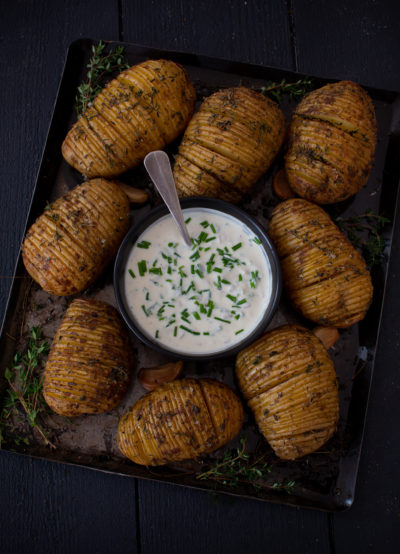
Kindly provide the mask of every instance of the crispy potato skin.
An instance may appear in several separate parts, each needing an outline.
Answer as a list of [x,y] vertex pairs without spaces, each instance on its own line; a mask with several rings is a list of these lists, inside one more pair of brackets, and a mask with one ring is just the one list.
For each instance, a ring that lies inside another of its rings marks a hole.
[[285,158],[285,169],[290,186],[299,196],[320,204],[328,204],[344,200],[358,192],[366,183],[372,166],[377,136],[377,126],[373,104],[368,94],[355,83],[347,80],[327,85],[310,93],[300,102],[295,111],[289,129],[288,149]]
[[43,392],[47,404],[58,414],[69,417],[85,414],[96,414],[108,411],[114,408],[126,393],[133,364],[133,355],[126,330],[123,326],[118,313],[113,307],[105,303],[88,299],[76,299],[70,305],[53,340],[44,373]]
[[283,114],[277,104],[255,91],[242,87],[238,87],[219,91],[206,98],[188,125],[179,149],[174,168],[174,176],[178,192],[182,196],[192,196],[199,195],[219,198],[232,202],[238,202],[241,198],[270,166],[282,145],[285,133],[285,122]]
[[321,342],[311,332],[299,326],[286,325],[267,333],[250,346],[240,352],[236,361],[236,372],[240,388],[254,414],[258,427],[279,458],[293,460],[315,451],[321,446],[334,434],[337,425],[339,410],[336,375],[333,364]]
[[303,199],[290,199],[276,206],[273,212],[269,227],[269,233],[277,249],[281,262],[285,290],[296,308],[307,318],[321,325],[345,328],[364,318],[372,299],[373,289],[370,274],[361,255],[332,221],[322,208]]
[[62,296],[71,295],[83,290],[97,278],[115,255],[122,240],[129,227],[129,200],[116,183],[106,181],[102,179],[93,179],[78,186],[49,206],[28,231],[22,247],[22,254],[25,267],[34,280],[47,292]]
[[241,429],[243,422],[243,408],[238,398],[228,386],[211,379],[193,379],[187,378],[162,385],[138,400],[122,418],[119,423],[117,440],[120,451],[135,463],[143,465],[163,465],[171,462],[194,458],[216,450],[234,438]]
[[62,146],[62,153],[66,161],[87,177],[115,177],[139,164],[150,151],[162,149],[182,133],[193,113],[196,96],[195,90],[185,71],[180,65],[168,60],[149,60],[123,71],[102,90],[95,99],[92,106],[87,109],[67,134]]

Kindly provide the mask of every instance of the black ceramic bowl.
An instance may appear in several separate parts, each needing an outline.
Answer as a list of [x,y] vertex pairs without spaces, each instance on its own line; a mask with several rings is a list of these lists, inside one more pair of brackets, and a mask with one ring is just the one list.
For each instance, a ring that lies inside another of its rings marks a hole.
[[233,355],[251,343],[262,334],[271,320],[278,306],[281,292],[282,280],[278,256],[274,246],[265,231],[253,218],[237,207],[220,200],[201,197],[181,200],[181,209],[192,208],[202,208],[215,210],[230,215],[245,224],[254,234],[260,240],[270,264],[272,280],[272,292],[269,302],[266,307],[264,315],[252,332],[244,337],[242,341],[238,342],[224,350],[219,350],[215,353],[197,354],[190,354],[171,349],[158,342],[143,330],[134,320],[126,301],[124,278],[126,263],[132,248],[141,234],[158,219],[168,214],[168,209],[163,205],[154,209],[128,231],[119,249],[114,266],[114,285],[116,298],[119,309],[127,325],[140,340],[155,350],[171,357],[187,360],[200,360],[208,358],[218,358]]

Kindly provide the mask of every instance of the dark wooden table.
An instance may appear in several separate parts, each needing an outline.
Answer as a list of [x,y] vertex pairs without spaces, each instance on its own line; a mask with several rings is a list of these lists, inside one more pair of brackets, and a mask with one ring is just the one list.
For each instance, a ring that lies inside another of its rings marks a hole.
[[[66,52],[70,42],[81,37],[118,40],[272,66],[334,78],[348,78],[370,86],[400,91],[400,21],[398,1],[258,0],[237,1],[125,0],[2,0],[0,23],[1,100],[0,104],[1,168],[0,203],[1,216],[0,313],[2,317],[20,244]],[[0,553],[106,553],[110,552],[167,553],[244,553],[248,552],[289,553],[399,553],[400,535],[400,511],[399,500],[400,452],[397,426],[400,421],[400,331],[399,327],[400,298],[397,292],[397,280],[400,276],[400,241],[392,252],[382,325],[355,501],[350,511],[336,515],[220,496],[31,459],[4,452],[0,455]],[[398,217],[395,233],[400,234],[400,221]]]

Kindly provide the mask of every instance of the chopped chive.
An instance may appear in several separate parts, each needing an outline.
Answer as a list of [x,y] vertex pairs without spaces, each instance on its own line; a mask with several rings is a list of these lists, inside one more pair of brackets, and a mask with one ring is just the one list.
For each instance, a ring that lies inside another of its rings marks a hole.
[[155,338],[157,338],[158,340],[159,336],[159,332],[158,329],[155,333]]
[[218,273],[222,273],[223,270],[221,268],[217,267],[213,268],[213,271]]
[[200,223],[200,224],[203,228],[207,228],[209,226],[209,222],[206,220]]
[[235,314],[235,318],[236,320],[240,319],[241,315],[240,317],[240,314],[236,315]]
[[154,261],[152,265],[152,267],[155,267],[157,265],[158,259],[154,260]]
[[227,279],[223,279],[222,278],[221,283],[226,284],[231,284],[230,281],[226,280]]
[[194,264],[191,264],[191,274],[194,274],[195,272],[195,268]]
[[239,282],[243,281],[243,275],[241,274],[239,274],[238,279]]
[[130,269],[129,268],[128,272],[132,278],[136,278],[136,276],[132,270]]
[[186,219],[185,222],[186,225],[190,222],[192,218],[190,217]]
[[260,238],[259,240],[257,237],[253,237],[253,241],[257,244],[261,244]]
[[212,231],[216,234],[216,230],[213,224],[210,224],[210,227]]
[[195,272],[200,278],[203,278],[203,275],[200,270],[197,269]]
[[200,258],[200,254],[198,250],[196,250],[190,257],[191,260],[194,261],[195,261]]
[[172,274],[172,270],[171,266],[168,266],[167,272],[168,274]]
[[189,324],[191,324],[190,320],[185,317],[182,316],[182,320]]
[[247,300],[245,299],[243,299],[239,301],[238,300],[237,305],[241,305],[247,302]]
[[151,244],[151,242],[143,240],[144,241],[142,241],[136,245],[139,248],[148,249]]
[[188,332],[194,335],[200,335],[200,332],[195,331],[186,327],[182,325],[180,325],[180,328],[187,332]]
[[145,260],[141,260],[141,261],[137,263],[140,276],[144,276],[147,270],[147,264]]
[[211,300],[210,299],[207,305],[208,309],[207,314],[208,317],[210,317],[214,308],[214,302]]
[[177,248],[178,244],[179,243],[169,242],[168,245],[168,247],[173,248]]
[[235,331],[235,335],[237,335],[244,331],[244,329],[240,329],[242,330],[238,330],[236,333]]
[[177,331],[178,327],[176,325],[174,328],[174,337],[178,336],[177,335]]
[[216,237],[210,237],[206,239],[205,242],[207,243],[212,241],[216,239]]
[[211,334],[208,332],[203,332],[203,335],[205,335],[209,336]]
[[242,242],[240,242],[238,243],[232,247],[232,250],[236,251],[237,250],[242,246]]
[[204,231],[202,231],[198,237],[197,239],[199,243],[206,241],[207,237],[208,237],[208,233],[207,233]]
[[207,312],[207,311],[203,304],[199,304],[199,308],[201,313],[206,314]]
[[192,312],[194,317],[196,320],[200,320],[201,318],[198,312],[194,311],[196,312]]
[[162,273],[162,269],[161,268],[157,268],[153,267],[149,269],[149,273],[160,275],[164,274]]
[[228,294],[225,296],[233,302],[236,302],[237,301],[237,297],[229,294]]
[[150,314],[149,313],[144,305],[141,306],[141,307],[147,318],[148,317],[149,317]]
[[214,319],[228,324],[231,324],[231,321],[221,318],[220,318],[216,316],[214,316]]
[[149,300],[150,294],[149,296],[149,292],[147,292],[146,295],[145,299],[148,300]]

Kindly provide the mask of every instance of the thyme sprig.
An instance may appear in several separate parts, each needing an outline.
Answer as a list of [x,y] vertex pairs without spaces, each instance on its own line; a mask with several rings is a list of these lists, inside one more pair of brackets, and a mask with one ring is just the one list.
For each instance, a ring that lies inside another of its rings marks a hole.
[[346,233],[350,241],[357,247],[361,249],[367,264],[371,269],[374,265],[379,265],[382,260],[387,241],[382,236],[382,232],[384,228],[391,221],[387,218],[375,213],[371,210],[367,210],[364,214],[351,216],[346,218],[341,217],[337,217],[335,221],[339,228]]
[[271,475],[273,469],[272,465],[268,464],[264,461],[266,454],[257,457],[246,453],[247,438],[242,438],[240,442],[240,447],[226,452],[221,462],[214,464],[209,470],[198,475],[196,478],[202,480],[213,480],[230,487],[234,488],[243,483],[252,485],[257,490],[268,488],[291,493],[295,485],[295,481],[286,481],[280,482],[276,481],[269,485],[265,480]]
[[[25,419],[31,428],[35,428],[42,438],[46,446],[54,447],[39,423],[40,417],[46,410],[46,406],[42,392],[42,379],[36,370],[42,367],[49,350],[48,342],[42,338],[42,332],[40,327],[31,327],[30,338],[24,353],[18,352],[14,355],[12,366],[6,369],[4,375],[9,387],[6,393],[2,410],[0,414],[0,447],[6,440],[5,434],[16,430],[13,421],[14,415],[18,420],[21,416],[21,407],[25,415]],[[22,440],[25,444],[29,444],[29,439],[14,437],[14,443],[19,444]]]
[[267,82],[266,86],[261,87],[260,92],[266,96],[271,96],[280,104],[283,95],[289,95],[290,98],[297,101],[301,99],[308,92],[313,88],[313,80],[309,78],[303,78],[305,79],[300,79],[293,83],[286,82],[286,79],[282,79],[280,83],[272,81]]
[[124,56],[124,48],[119,46],[106,52],[106,44],[101,41],[96,45],[92,45],[92,55],[87,66],[88,70],[86,80],[77,88],[76,102],[75,106],[78,118],[90,105],[96,96],[104,86],[106,77],[110,77],[115,72],[120,72],[130,67],[130,64]]

